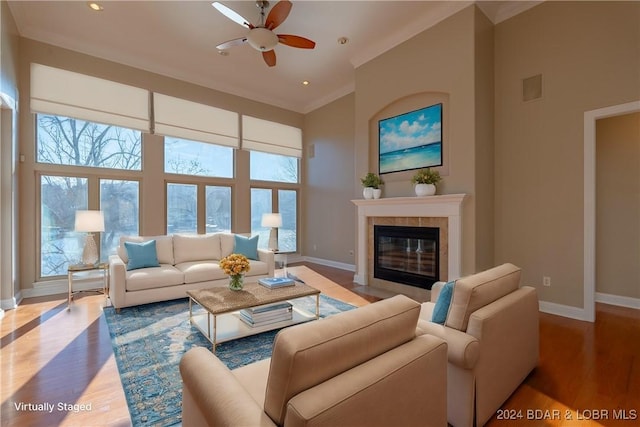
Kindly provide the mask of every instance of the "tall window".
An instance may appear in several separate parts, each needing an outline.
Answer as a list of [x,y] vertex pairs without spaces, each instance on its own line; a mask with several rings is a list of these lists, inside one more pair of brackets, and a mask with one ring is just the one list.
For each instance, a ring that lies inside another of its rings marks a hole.
[[197,185],[169,183],[167,186],[167,234],[180,233],[197,233]]
[[282,190],[278,190],[278,210],[282,217],[282,226],[279,230],[278,235],[278,247],[280,251],[287,252],[295,252],[297,249],[297,191],[293,190]]
[[82,257],[82,251],[85,237],[74,232],[75,210],[86,210],[88,206],[88,178],[63,176],[48,176],[42,175],[40,179],[40,210],[41,214],[40,221],[41,236],[40,241],[40,268],[42,277],[48,277],[66,274],[68,265],[77,263]]
[[137,235],[139,231],[139,181],[134,181],[107,179],[100,179],[100,210],[104,212],[105,226],[105,231],[101,236],[101,260],[106,261],[110,255],[115,253],[119,242],[119,237],[125,235]]
[[252,188],[251,191],[251,234],[254,235],[258,234],[260,236],[258,240],[258,247],[262,249],[267,249],[268,247],[269,235],[270,229],[261,226],[263,213],[272,213],[272,189]]
[[164,147],[165,155],[165,173],[171,173],[198,176],[233,178],[233,148],[206,143],[191,141],[170,137],[165,137]]
[[130,170],[141,170],[141,132],[114,126],[95,123],[66,117],[37,114],[37,161],[41,163]]
[[231,232],[231,188],[222,186],[206,186],[206,233],[221,232]]
[[[121,234],[136,234],[138,230],[139,181],[109,179],[103,175],[126,171],[129,175],[141,172],[141,132],[129,129],[61,116],[38,114],[36,118],[36,135],[37,163],[48,163],[47,172],[39,176],[40,204],[40,253],[39,278],[65,275],[68,265],[80,262],[84,241],[84,234],[74,233],[75,210],[100,209],[105,212],[105,232],[100,235],[101,261],[105,261],[114,250]],[[95,168],[95,172],[87,172],[87,167]]]
[[[278,247],[281,252],[295,252],[297,248],[297,199],[299,184],[299,161],[297,157],[287,156],[256,151],[250,151],[250,177],[252,181],[260,181],[251,191],[251,225],[252,234],[260,234],[259,247],[267,249],[270,230],[261,226],[262,213],[278,212],[282,215],[283,225],[278,230]],[[256,188],[259,184],[260,188]]]
[[297,158],[293,157],[256,151],[251,151],[250,156],[250,176],[251,180],[259,180],[288,183],[299,183],[298,168],[299,162]]

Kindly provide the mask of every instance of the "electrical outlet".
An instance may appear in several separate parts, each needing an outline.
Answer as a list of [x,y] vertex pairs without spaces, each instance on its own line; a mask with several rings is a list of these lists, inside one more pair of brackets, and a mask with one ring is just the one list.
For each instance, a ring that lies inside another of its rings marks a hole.
[[543,286],[548,287],[552,286],[551,285],[551,278],[548,276],[543,276]]

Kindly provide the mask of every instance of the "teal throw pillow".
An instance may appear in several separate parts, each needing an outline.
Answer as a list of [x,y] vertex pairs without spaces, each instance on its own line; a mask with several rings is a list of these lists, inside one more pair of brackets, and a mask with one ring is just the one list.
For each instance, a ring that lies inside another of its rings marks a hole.
[[149,267],[159,267],[160,265],[157,258],[156,241],[154,240],[150,240],[142,243],[124,242],[124,244],[129,260],[127,264],[127,270],[131,270]]
[[440,292],[436,301],[432,316],[432,322],[440,324],[444,324],[446,320],[450,305],[452,297],[455,282],[452,281],[445,284],[442,288]]
[[235,235],[234,253],[241,254],[245,256],[249,259],[258,260],[258,252],[257,250],[259,234],[249,238],[244,236],[239,235]]

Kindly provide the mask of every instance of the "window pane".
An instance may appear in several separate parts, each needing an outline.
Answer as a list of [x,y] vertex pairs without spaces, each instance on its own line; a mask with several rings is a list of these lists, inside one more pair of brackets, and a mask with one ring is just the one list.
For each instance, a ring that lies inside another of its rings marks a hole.
[[272,189],[261,189],[251,188],[251,234],[254,235],[259,234],[258,248],[267,249],[268,247],[270,228],[262,227],[261,222],[263,213],[272,213]]
[[77,263],[81,260],[85,233],[74,233],[75,210],[86,210],[88,206],[87,179],[74,177],[41,176],[40,184],[41,204],[41,251],[40,255],[41,267],[40,277],[58,276],[66,274],[68,265]]
[[178,233],[197,233],[197,185],[177,184],[168,183],[167,186],[167,234]]
[[37,119],[37,161],[43,163],[129,170],[141,170],[141,132],[116,126],[94,123],[66,117],[38,114]]
[[110,254],[115,254],[119,241],[120,236],[129,235],[138,235],[139,229],[139,182],[118,180],[102,179],[100,182],[100,209],[104,212],[105,226],[105,230],[101,235],[101,261],[106,262]]
[[196,142],[170,137],[165,137],[165,172],[178,174],[202,176],[232,178],[233,176],[233,148],[220,146],[208,143]]
[[293,183],[298,183],[298,159],[294,157],[251,151],[250,154],[250,178],[253,180],[259,180],[280,182]]
[[231,187],[210,186],[206,186],[206,233],[221,232],[231,232]]
[[295,252],[297,248],[297,192],[294,190],[278,190],[278,209],[282,217],[282,226],[278,231],[278,247],[280,251],[287,252]]

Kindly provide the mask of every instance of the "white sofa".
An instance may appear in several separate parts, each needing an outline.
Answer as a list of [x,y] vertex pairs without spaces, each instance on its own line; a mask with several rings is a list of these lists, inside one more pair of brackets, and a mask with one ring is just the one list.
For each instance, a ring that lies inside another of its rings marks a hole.
[[[122,236],[116,254],[109,257],[109,295],[113,306],[118,310],[124,307],[187,297],[186,290],[228,286],[228,277],[219,266],[219,260],[235,251],[235,233],[216,233],[212,234],[193,235],[133,236]],[[155,239],[159,267],[150,267],[131,270],[127,270],[128,256],[123,242],[144,242]],[[250,270],[245,276],[245,280],[256,280],[260,278],[274,276],[274,252],[258,249],[258,260],[250,260]]]

